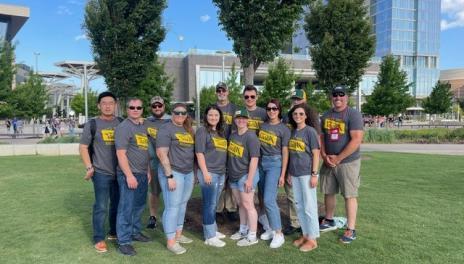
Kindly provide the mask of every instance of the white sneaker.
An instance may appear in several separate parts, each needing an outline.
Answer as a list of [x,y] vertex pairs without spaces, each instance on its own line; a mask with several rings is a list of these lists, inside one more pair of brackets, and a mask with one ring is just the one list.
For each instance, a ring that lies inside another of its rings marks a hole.
[[258,239],[256,238],[250,240],[248,237],[247,237],[240,240],[237,242],[237,246],[241,246],[242,247],[246,246],[250,246],[258,243]]
[[185,244],[192,243],[193,241],[192,239],[188,238],[183,235],[182,235],[178,238],[176,238],[176,240],[178,243]]
[[209,245],[215,247],[223,247],[227,244],[225,242],[221,240],[217,237],[215,237],[205,240],[204,244]]
[[239,231],[238,231],[229,237],[231,238],[229,239],[235,240],[239,240],[247,237],[247,234],[246,233],[242,233]]
[[269,240],[273,238],[274,236],[274,234],[275,232],[271,230],[266,230],[265,232],[261,234],[260,239],[263,240]]
[[275,234],[273,237],[272,242],[270,244],[270,248],[274,248],[273,249],[281,247],[284,244],[285,240],[285,239],[283,234]]
[[168,250],[177,255],[184,254],[187,250],[180,245],[181,244],[175,243],[172,247],[168,247],[167,246]]
[[222,239],[226,238],[226,234],[225,236],[223,233],[216,231],[216,236],[218,239]]

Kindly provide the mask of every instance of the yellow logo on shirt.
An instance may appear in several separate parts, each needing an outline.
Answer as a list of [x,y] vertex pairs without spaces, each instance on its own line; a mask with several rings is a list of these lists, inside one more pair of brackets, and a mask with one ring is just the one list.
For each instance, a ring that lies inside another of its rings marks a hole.
[[264,143],[268,144],[272,146],[276,146],[277,142],[277,137],[274,133],[262,130],[260,130],[259,133],[259,140]]
[[346,125],[344,121],[340,119],[338,119],[326,118],[324,124],[324,129],[328,130],[326,131],[333,129],[338,128],[339,132],[339,134],[345,134],[346,129]]
[[146,134],[142,134],[138,133],[136,134],[135,135],[136,144],[140,149],[147,150],[148,148],[148,138]]
[[106,128],[108,129],[103,129],[101,130],[101,134],[102,138],[105,143],[105,144],[109,145],[113,145],[115,140],[114,139],[114,129],[112,128]]
[[228,149],[228,153],[232,156],[240,158],[244,157],[243,156],[244,151],[244,147],[238,143],[231,141],[229,144]]
[[217,150],[222,151],[226,151],[227,149],[227,140],[223,138],[217,137],[212,137],[213,144]]
[[147,129],[147,133],[150,134],[148,135],[154,139],[156,139],[158,130],[156,128],[148,127]]
[[232,123],[232,116],[228,114],[224,113],[223,115],[225,123],[228,125],[231,125]]
[[289,150],[297,152],[305,152],[305,148],[306,146],[304,142],[301,138],[291,138],[289,142]]
[[190,133],[175,133],[175,136],[179,143],[179,144],[184,145],[192,145],[194,144],[194,140]]
[[254,130],[258,130],[260,129],[260,125],[263,121],[255,119],[249,118],[247,122],[247,124],[248,128]]

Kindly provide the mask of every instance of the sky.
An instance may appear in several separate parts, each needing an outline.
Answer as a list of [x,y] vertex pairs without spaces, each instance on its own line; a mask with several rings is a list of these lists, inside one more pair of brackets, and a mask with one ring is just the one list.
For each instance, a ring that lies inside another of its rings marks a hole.
[[[90,44],[82,27],[86,0],[0,0],[0,3],[26,6],[30,8],[30,18],[13,40],[16,44],[16,63],[24,63],[35,68],[35,53],[41,53],[37,57],[39,71],[60,72],[60,69],[54,66],[56,62],[67,60],[92,61],[93,56]],[[160,51],[186,51],[192,48],[212,50],[232,50],[232,42],[228,40],[225,34],[218,25],[217,10],[211,0],[167,0],[168,6],[163,13],[163,23],[167,29],[167,36],[160,46]],[[441,42],[440,53],[440,69],[464,68],[464,53],[462,49],[464,41],[464,0],[442,0]],[[105,89],[103,79],[99,78],[91,83],[91,87],[97,90]],[[79,80],[69,80],[73,82],[79,86]]]

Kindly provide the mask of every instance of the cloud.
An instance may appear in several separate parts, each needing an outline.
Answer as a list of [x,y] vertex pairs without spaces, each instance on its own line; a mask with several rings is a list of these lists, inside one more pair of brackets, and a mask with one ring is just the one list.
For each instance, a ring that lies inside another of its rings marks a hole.
[[82,34],[82,35],[75,36],[75,41],[86,40],[88,39],[88,36],[86,34]]
[[200,21],[204,23],[210,20],[211,17],[210,16],[206,14],[207,15],[200,16]]
[[59,15],[72,15],[72,13],[68,7],[64,6],[58,6],[57,13]]
[[464,27],[464,0],[442,0],[441,5],[442,16],[441,25],[441,30],[445,30],[458,27]]
[[81,6],[84,5],[84,2],[79,0],[68,0],[67,3],[73,5],[77,5]]

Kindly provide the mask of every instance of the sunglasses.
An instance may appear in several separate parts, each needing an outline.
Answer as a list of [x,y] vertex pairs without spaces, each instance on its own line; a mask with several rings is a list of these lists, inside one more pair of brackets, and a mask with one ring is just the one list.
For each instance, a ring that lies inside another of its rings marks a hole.
[[154,109],[159,108],[163,108],[163,105],[161,104],[153,104],[150,106]]
[[141,110],[144,108],[141,106],[129,106],[128,108],[131,110]]
[[267,107],[266,110],[269,111],[277,111],[280,110],[276,107]]
[[301,116],[304,116],[306,114],[303,112],[293,112],[293,116],[299,116],[297,115]]
[[222,93],[226,93],[226,90],[224,89],[219,89],[215,91],[217,92],[215,93],[219,93],[217,94]]
[[334,93],[333,92],[332,97],[344,97],[345,95],[345,93],[341,92],[336,92],[338,93]]
[[246,100],[251,99],[249,98],[254,99],[257,97],[254,95],[250,95],[252,96],[245,95],[244,98]]
[[183,116],[187,115],[187,111],[175,111],[171,112],[175,115],[178,115]]

